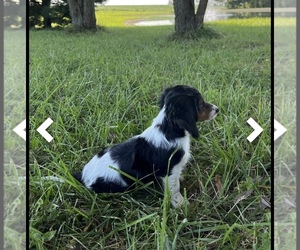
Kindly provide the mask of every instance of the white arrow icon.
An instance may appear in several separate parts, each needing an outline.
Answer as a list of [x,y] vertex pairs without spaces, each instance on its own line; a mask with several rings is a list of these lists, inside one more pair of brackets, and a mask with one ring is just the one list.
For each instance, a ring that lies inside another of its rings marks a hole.
[[45,130],[53,123],[53,120],[50,118],[49,118],[44,122],[42,123],[37,130],[48,142],[52,141],[53,137]]
[[263,130],[254,120],[253,118],[249,118],[247,121],[247,122],[254,130],[247,138],[249,142],[252,142]]
[[278,121],[274,119],[274,129],[275,127],[274,136],[274,141],[276,140],[287,131],[287,129],[281,125]]
[[26,119],[24,120],[18,125],[13,129],[13,131],[26,141],[26,130],[25,132],[26,126]]

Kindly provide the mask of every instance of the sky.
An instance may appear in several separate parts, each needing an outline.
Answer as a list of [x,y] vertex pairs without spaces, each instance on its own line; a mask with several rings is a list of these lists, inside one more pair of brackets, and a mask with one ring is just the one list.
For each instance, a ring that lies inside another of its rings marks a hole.
[[169,3],[169,0],[107,0],[105,4],[106,5],[165,5]]

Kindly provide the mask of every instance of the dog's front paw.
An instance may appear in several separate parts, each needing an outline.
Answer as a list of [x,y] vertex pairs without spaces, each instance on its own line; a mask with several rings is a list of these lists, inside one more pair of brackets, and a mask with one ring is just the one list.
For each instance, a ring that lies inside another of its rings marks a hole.
[[190,204],[188,200],[185,200],[183,196],[182,197],[181,193],[178,192],[178,193],[173,194],[171,198],[171,203],[174,208],[176,208],[182,206],[185,202],[188,206]]

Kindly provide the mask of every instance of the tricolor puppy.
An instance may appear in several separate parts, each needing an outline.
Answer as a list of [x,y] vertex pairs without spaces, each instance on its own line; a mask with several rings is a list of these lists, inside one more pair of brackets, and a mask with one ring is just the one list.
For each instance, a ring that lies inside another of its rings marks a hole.
[[190,157],[190,135],[194,138],[199,138],[199,133],[196,124],[198,122],[211,120],[216,116],[219,110],[215,105],[205,102],[200,93],[194,88],[182,85],[168,88],[163,92],[159,102],[160,110],[157,117],[153,120],[152,125],[139,135],[133,137],[119,144],[104,149],[92,158],[84,167],[82,172],[73,176],[82,183],[89,189],[93,190],[98,193],[108,193],[123,192],[135,186],[135,181],[120,173],[123,172],[145,183],[153,181],[158,181],[162,184],[166,184],[166,177],[168,177],[168,184],[171,194],[171,202],[174,207],[181,205],[184,199],[180,192],[180,176]]

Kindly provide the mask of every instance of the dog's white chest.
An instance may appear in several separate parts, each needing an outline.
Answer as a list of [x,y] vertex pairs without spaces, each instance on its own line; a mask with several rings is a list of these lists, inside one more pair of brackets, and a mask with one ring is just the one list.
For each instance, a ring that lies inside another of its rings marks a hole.
[[188,162],[190,158],[190,137],[187,132],[186,135],[184,138],[178,139],[178,143],[185,153],[182,158],[180,162],[176,165],[173,167],[172,174],[177,175],[178,177],[182,174],[181,173],[185,167]]

